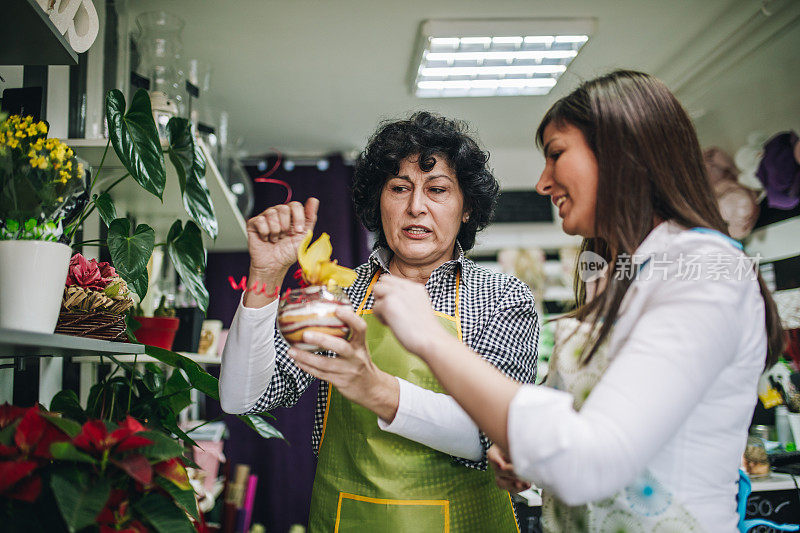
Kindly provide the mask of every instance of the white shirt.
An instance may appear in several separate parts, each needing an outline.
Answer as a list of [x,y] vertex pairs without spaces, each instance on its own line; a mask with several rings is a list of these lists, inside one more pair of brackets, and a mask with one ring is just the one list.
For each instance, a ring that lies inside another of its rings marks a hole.
[[[766,356],[765,307],[756,280],[735,271],[748,261],[722,236],[688,231],[669,221],[656,227],[637,250],[634,261],[655,253],[630,287],[607,348],[616,356],[578,413],[568,393],[539,386],[524,385],[511,402],[508,420],[509,451],[517,474],[550,491],[567,505],[578,505],[606,498],[627,486],[646,467],[710,531],[736,531],[738,519],[735,507],[739,466],[756,397],[757,384]],[[690,256],[702,265],[701,279],[681,279]]]

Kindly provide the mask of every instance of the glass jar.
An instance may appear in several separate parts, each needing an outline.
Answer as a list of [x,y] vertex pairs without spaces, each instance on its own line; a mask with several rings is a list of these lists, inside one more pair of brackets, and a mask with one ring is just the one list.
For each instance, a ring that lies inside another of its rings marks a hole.
[[315,285],[309,287],[292,290],[282,297],[279,305],[277,320],[279,330],[287,342],[291,345],[304,350],[317,351],[320,347],[303,342],[303,334],[307,331],[315,331],[346,339],[350,332],[349,328],[335,316],[335,311],[339,308],[344,306],[352,308],[350,300],[341,288]]
[[166,122],[170,116],[184,116],[185,104],[184,72],[181,57],[183,48],[181,34],[185,24],[181,18],[166,12],[157,11],[143,13],[135,19],[139,32],[135,39],[140,59],[137,71],[151,81],[150,89],[154,112],[160,133],[163,133],[162,122]]
[[755,478],[765,477],[769,475],[770,468],[770,464],[764,441],[761,437],[752,435],[748,437],[744,457],[744,464],[749,476]]

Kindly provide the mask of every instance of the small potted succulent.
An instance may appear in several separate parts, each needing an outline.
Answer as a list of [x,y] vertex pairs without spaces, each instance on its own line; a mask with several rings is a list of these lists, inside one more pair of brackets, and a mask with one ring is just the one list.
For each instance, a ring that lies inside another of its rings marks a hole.
[[349,328],[335,316],[336,309],[342,306],[348,307],[352,304],[342,288],[350,286],[356,279],[355,271],[337,264],[336,260],[331,261],[332,248],[328,234],[324,233],[311,245],[312,233],[309,230],[298,249],[298,261],[300,268],[297,274],[302,288],[293,291],[289,289],[282,297],[279,306],[277,321],[280,332],[288,343],[305,350],[316,350],[317,346],[312,346],[303,342],[303,334],[307,331],[317,331],[344,338],[349,335]]
[[65,225],[75,218],[86,203],[85,186],[85,168],[69,147],[57,139],[47,138],[48,128],[47,123],[18,115],[0,116],[0,327],[47,333],[53,332],[59,313],[59,305],[71,252],[70,247],[57,241],[63,236]]

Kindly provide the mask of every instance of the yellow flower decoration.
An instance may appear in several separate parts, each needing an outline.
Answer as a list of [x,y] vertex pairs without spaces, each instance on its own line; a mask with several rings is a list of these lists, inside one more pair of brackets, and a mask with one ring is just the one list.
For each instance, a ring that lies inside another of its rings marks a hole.
[[42,134],[46,134],[48,130],[47,125],[45,122],[39,122],[37,125],[38,132]]
[[15,138],[9,138],[7,142],[8,146],[11,148],[16,148],[19,144],[19,140]]
[[349,287],[355,280],[357,275],[354,270],[338,265],[336,260],[331,261],[332,248],[328,234],[324,233],[311,245],[312,231],[308,231],[298,249],[298,261],[302,270],[305,281],[312,285],[325,285],[333,283],[341,287]]

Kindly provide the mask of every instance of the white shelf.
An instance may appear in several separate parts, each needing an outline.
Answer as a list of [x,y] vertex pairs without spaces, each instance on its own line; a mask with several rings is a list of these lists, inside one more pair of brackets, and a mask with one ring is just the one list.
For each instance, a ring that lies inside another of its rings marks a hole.
[[[184,209],[177,174],[167,155],[165,155],[165,166],[168,173],[162,203],[153,195],[142,188],[131,178],[126,179],[111,190],[110,194],[114,201],[117,213],[121,217],[129,213],[136,217],[136,222],[148,224],[156,230],[157,240],[165,238],[174,219],[189,220],[190,216]],[[207,161],[206,179],[218,222],[219,234],[215,242],[203,232],[203,239],[207,249],[215,251],[247,251],[246,222],[236,204],[235,197],[229,190],[213,161],[206,145],[201,141],[197,141]],[[87,161],[94,169],[98,168],[108,140],[102,139],[66,139],[64,143],[73,148],[77,155]],[[95,187],[96,191],[102,190],[103,185],[108,185],[126,172],[112,147],[109,147],[98,184]]]
[[[200,364],[208,364],[217,365],[221,364],[221,358],[216,356],[186,352],[177,352]],[[116,360],[127,363],[133,363],[134,359],[138,363],[146,363],[150,362],[159,363],[157,359],[145,354],[122,354],[114,356]],[[100,363],[100,356],[79,356],[72,359],[73,362],[84,363]],[[112,362],[109,358],[107,362]]]

